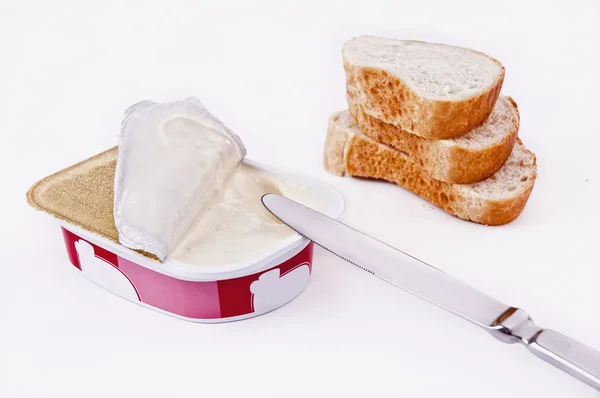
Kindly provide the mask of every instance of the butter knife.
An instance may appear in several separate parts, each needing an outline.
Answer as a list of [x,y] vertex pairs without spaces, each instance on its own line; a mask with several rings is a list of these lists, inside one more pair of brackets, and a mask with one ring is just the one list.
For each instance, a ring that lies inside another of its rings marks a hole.
[[369,273],[451,312],[484,329],[497,339],[505,343],[520,343],[526,346],[533,354],[600,391],[600,353],[570,338],[552,330],[538,327],[524,310],[506,305],[469,286],[447,274],[409,255],[323,214],[276,194],[267,194],[262,197],[262,204],[277,218],[301,235],[327,250]]

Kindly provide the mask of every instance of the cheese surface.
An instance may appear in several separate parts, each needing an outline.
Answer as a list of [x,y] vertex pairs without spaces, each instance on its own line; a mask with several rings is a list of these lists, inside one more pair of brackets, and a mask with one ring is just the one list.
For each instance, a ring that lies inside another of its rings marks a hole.
[[187,100],[164,104],[145,102],[133,107],[124,120],[120,139],[115,178],[115,198],[114,215],[120,243],[133,249],[140,249],[154,254],[162,260],[173,250],[191,224],[192,220],[204,211],[205,206],[209,203],[245,156],[245,149],[238,137],[206,110],[200,102],[192,98]]
[[211,266],[247,262],[273,252],[274,248],[298,234],[274,217],[262,204],[261,197],[266,193],[275,193],[289,198],[321,212],[328,206],[323,197],[313,188],[300,184],[246,163],[241,163],[223,185],[220,191],[198,219],[194,221],[181,243],[177,247],[169,259],[189,264]]

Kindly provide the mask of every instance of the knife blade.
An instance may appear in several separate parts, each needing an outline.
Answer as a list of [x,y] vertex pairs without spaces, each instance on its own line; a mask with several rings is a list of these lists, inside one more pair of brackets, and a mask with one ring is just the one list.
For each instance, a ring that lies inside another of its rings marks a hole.
[[552,330],[538,327],[524,310],[506,305],[432,266],[387,244],[299,203],[276,194],[268,193],[261,198],[263,205],[278,219],[304,237],[348,262],[385,281],[453,313],[488,331],[495,338],[505,343],[522,343],[535,355],[600,391],[600,353],[578,342]]

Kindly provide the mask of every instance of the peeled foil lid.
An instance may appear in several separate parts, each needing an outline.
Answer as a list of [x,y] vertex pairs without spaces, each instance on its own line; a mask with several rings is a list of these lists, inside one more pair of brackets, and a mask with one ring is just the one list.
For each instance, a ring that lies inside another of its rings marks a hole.
[[183,238],[193,222],[198,219],[229,176],[246,155],[246,150],[240,138],[207,110],[199,99],[192,97],[180,101],[165,103],[142,101],[126,109],[121,128],[114,184],[114,217],[120,243],[127,247],[152,253],[163,261]]

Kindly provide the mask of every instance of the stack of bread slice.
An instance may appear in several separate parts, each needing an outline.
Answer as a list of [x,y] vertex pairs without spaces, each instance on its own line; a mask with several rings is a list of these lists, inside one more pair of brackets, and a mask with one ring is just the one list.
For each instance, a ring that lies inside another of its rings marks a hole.
[[460,218],[487,225],[499,225],[511,222],[521,214],[528,200],[537,176],[536,157],[518,138],[520,115],[516,102],[510,97],[501,94],[505,73],[503,65],[491,57],[470,49],[431,43],[362,36],[346,42],[342,51],[346,80],[348,109],[330,116],[324,154],[324,166],[331,174],[380,179],[395,183]]

